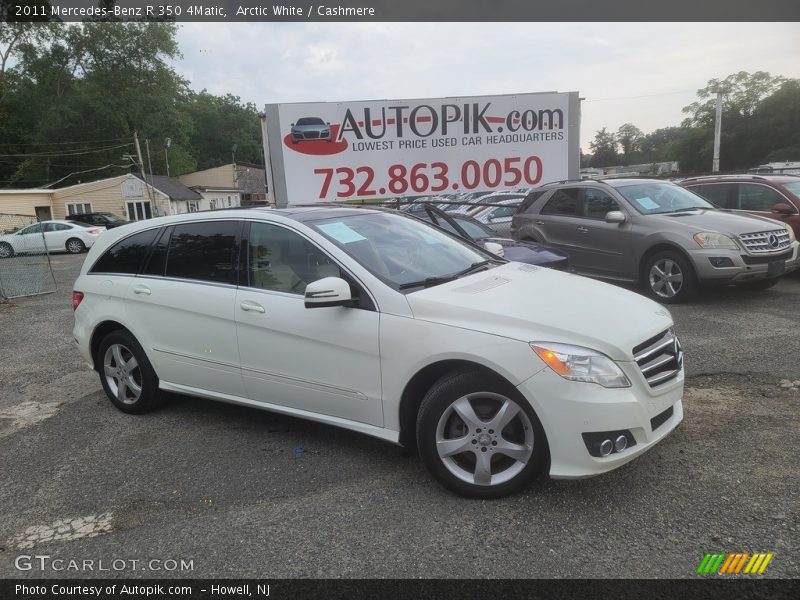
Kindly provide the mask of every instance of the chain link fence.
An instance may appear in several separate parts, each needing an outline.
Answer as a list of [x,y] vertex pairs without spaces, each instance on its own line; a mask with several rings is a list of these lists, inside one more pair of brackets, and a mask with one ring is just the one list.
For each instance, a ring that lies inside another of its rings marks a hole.
[[56,292],[56,283],[46,245],[44,227],[35,217],[0,213],[0,300]]

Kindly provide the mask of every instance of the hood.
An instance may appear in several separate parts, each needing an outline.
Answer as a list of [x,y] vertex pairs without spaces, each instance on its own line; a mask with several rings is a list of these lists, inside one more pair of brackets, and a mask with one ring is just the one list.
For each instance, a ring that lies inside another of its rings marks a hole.
[[430,321],[520,340],[524,342],[537,341],[561,342],[595,349],[618,361],[633,361],[632,348],[671,327],[672,321],[669,312],[660,305],[638,294],[615,286],[579,276],[525,264],[511,262],[496,268],[408,294],[407,298],[415,319]]
[[647,216],[648,221],[662,222],[667,226],[679,223],[690,228],[695,232],[706,231],[717,232],[731,236],[738,236],[742,234],[783,229],[783,225],[777,221],[764,217],[731,212],[726,210],[706,210],[700,210]]

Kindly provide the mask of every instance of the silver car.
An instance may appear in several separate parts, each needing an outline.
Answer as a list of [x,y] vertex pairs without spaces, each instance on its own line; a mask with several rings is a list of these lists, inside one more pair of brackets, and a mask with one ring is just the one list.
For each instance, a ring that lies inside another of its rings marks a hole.
[[512,219],[511,234],[515,239],[535,241],[566,251],[570,256],[570,264],[577,273],[608,279],[641,283],[651,296],[663,303],[676,303],[690,299],[701,285],[718,286],[733,284],[747,289],[764,290],[776,284],[780,276],[800,266],[797,241],[791,228],[767,218],[739,214],[716,208],[701,197],[675,184],[659,180],[641,179],[617,179],[580,182],[562,182],[542,186],[527,196]]
[[291,141],[295,144],[302,141],[315,140],[324,140],[328,142],[332,142],[330,124],[317,117],[304,117],[297,120],[297,122],[291,124]]

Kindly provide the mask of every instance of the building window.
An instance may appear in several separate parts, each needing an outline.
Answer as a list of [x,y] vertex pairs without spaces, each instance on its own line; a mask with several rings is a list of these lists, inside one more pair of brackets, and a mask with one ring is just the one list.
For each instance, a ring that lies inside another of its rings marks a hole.
[[198,210],[198,206],[196,201],[189,201],[188,204],[188,211],[191,212],[197,212]]
[[216,199],[210,199],[209,203],[211,211],[216,209]]
[[90,213],[92,210],[91,203],[66,203],[66,212],[67,216],[78,214]]
[[129,221],[137,221],[152,218],[152,215],[150,202],[127,202],[127,216]]

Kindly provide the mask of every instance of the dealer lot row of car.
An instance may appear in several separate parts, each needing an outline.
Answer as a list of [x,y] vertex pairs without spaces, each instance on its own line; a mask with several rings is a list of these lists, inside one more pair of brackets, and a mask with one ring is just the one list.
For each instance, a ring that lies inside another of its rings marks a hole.
[[[683,187],[659,180],[621,179],[547,184],[534,190],[490,194],[472,212],[470,199],[437,209],[428,201],[406,207],[436,228],[388,209],[328,206],[216,211],[148,220],[109,231],[67,222],[45,222],[33,235],[25,229],[5,237],[24,238],[60,233],[54,246],[72,252],[90,249],[73,294],[74,338],[86,362],[97,371],[108,398],[123,412],[144,413],[159,406],[167,391],[253,406],[333,424],[418,449],[429,471],[446,487],[464,495],[494,499],[518,491],[542,473],[566,479],[601,474],[632,460],[663,439],[682,421],[683,352],[667,310],[624,289],[557,270],[641,285],[662,304],[689,300],[703,284],[765,290],[798,266],[798,245],[791,227],[771,219],[719,209]],[[486,225],[502,217],[470,218],[498,208],[512,212],[511,239],[491,235]],[[77,228],[95,238],[73,248],[69,237]],[[27,249],[13,246],[7,257]]]
[[[565,265],[560,248],[568,250],[571,271],[642,284],[653,297],[667,304],[690,298],[702,282],[764,290],[798,265],[798,245],[791,228],[768,219],[722,211],[678,185],[656,180],[627,179],[595,182],[558,182],[530,191],[516,208],[511,227],[515,241],[469,233],[445,212],[423,201],[420,212],[438,228],[392,210],[331,206],[222,211],[148,220],[107,233],[92,247],[74,289],[75,340],[85,360],[98,372],[108,398],[123,412],[144,413],[156,408],[169,391],[262,408],[345,427],[417,449],[431,474],[444,486],[468,497],[497,498],[519,491],[544,472],[555,478],[585,477],[610,471],[649,450],[682,422],[683,352],[668,312],[655,303],[618,287],[530,263]],[[527,252],[523,262],[504,260],[506,252]]]

